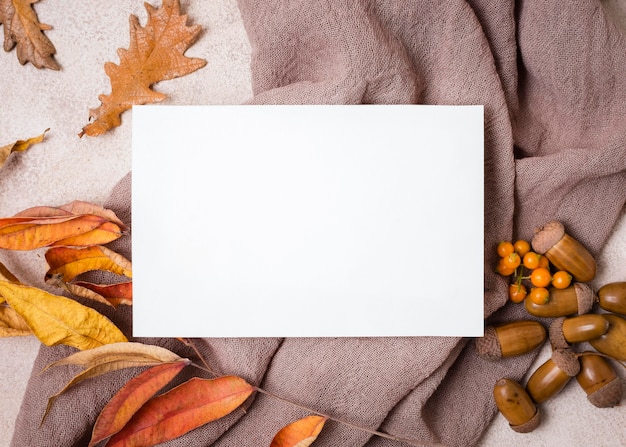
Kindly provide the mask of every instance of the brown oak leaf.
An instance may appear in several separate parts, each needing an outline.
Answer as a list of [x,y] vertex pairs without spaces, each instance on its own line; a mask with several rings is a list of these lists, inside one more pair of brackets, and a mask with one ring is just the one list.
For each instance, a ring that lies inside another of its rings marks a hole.
[[17,44],[17,54],[18,60],[23,66],[26,62],[30,62],[37,68],[47,68],[59,71],[59,66],[52,56],[57,52],[54,46],[43,32],[52,28],[48,25],[40,23],[32,5],[40,0],[0,0],[0,22],[4,27],[4,50],[8,52]]
[[128,49],[118,49],[119,65],[107,61],[104,67],[111,83],[111,95],[99,95],[100,107],[90,110],[91,122],[83,128],[79,135],[97,136],[121,124],[120,114],[135,105],[161,102],[167,96],[151,89],[152,85],[160,81],[173,79],[193,72],[206,65],[206,59],[184,57],[185,51],[193,44],[202,29],[200,25],[187,26],[187,15],[181,15],[179,0],[163,0],[162,8],[157,8],[145,3],[148,16],[146,27],[141,26],[136,16],[130,15],[130,45]]

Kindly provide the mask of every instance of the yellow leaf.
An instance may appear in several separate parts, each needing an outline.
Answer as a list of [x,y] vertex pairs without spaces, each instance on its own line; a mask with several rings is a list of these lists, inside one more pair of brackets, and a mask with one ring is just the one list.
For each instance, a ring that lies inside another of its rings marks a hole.
[[101,106],[90,111],[90,118],[95,119],[84,127],[79,135],[97,136],[121,124],[120,114],[135,105],[161,102],[167,96],[151,89],[152,85],[160,81],[167,80],[186,75],[206,65],[206,61],[198,58],[191,58],[184,56],[185,51],[193,44],[202,29],[199,25],[186,26],[187,16],[181,14],[179,0],[163,0],[162,7],[157,9],[146,3],[148,18],[146,26],[142,28],[136,16],[130,15],[130,48],[117,50],[121,64],[106,63],[104,68],[111,81],[111,95],[100,95]]
[[124,368],[150,366],[181,361],[186,361],[189,365],[189,361],[162,347],[133,342],[120,342],[106,345],[96,348],[78,352],[47,366],[41,373],[52,367],[67,365],[77,365],[87,368],[73,378],[57,393],[49,398],[47,408],[44,414],[44,419],[57,397],[64,393],[69,388],[87,379]]
[[131,262],[121,255],[105,247],[99,246],[85,247],[87,248],[54,247],[50,249],[44,254],[50,268],[46,274],[46,281],[51,281],[55,283],[59,280],[66,283],[83,273],[96,270],[103,270],[128,277],[132,277],[132,266]]
[[2,167],[8,158],[11,153],[15,152],[19,152],[27,150],[31,145],[36,144],[42,142],[46,133],[50,129],[46,129],[42,135],[25,140],[17,140],[16,142],[0,147],[0,167]]
[[48,346],[63,344],[74,347],[80,350],[92,349],[107,344],[128,341],[123,333],[108,319],[100,313],[71,299],[51,294],[47,292],[36,288],[4,281],[0,281],[0,294],[17,313],[21,315],[37,337],[42,343]]

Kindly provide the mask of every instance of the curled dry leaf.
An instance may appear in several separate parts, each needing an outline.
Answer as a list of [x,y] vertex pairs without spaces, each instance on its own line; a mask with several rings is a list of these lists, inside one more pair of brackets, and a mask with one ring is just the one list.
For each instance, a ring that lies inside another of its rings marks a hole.
[[78,281],[71,284],[67,284],[67,290],[74,295],[95,300],[114,307],[121,305],[132,305],[132,281],[123,282],[114,284],[104,285],[90,283],[88,282]]
[[11,308],[6,305],[0,304],[0,337],[23,336],[33,335],[31,330],[21,316]]
[[152,85],[160,81],[173,79],[193,72],[207,64],[203,59],[186,57],[184,54],[197,38],[201,30],[199,25],[187,26],[187,15],[181,15],[179,0],[163,0],[162,7],[157,9],[146,3],[148,18],[146,26],[142,28],[136,16],[130,15],[130,45],[128,49],[118,49],[120,64],[106,63],[104,68],[111,81],[111,93],[107,95],[100,95],[101,106],[90,111],[90,118],[94,120],[84,127],[79,135],[97,136],[121,124],[120,114],[135,105],[161,102],[166,96],[151,89]]
[[15,217],[51,217],[58,216],[81,215],[92,215],[99,216],[110,222],[114,223],[124,230],[127,229],[123,222],[122,222],[113,211],[92,203],[83,201],[73,201],[58,207],[44,206],[33,207],[22,211],[15,215]]
[[92,433],[92,437],[88,447],[90,447],[120,431],[138,410],[151,398],[166,385],[186,366],[192,362],[187,359],[181,359],[171,363],[154,366],[138,375],[125,384],[106,405],[100,413],[96,421]]
[[[76,215],[45,218],[39,218],[17,217],[0,219],[0,248],[14,250],[29,250],[49,246],[62,241],[82,235],[98,228],[107,221],[102,217],[93,215]],[[116,234],[111,234],[111,241],[121,237],[123,233],[121,231]]]
[[105,247],[99,246],[92,246],[84,248],[60,247],[54,247],[48,250],[45,254],[46,261],[48,262],[49,269],[45,276],[47,282],[57,283],[58,281],[69,282],[77,276],[83,273],[90,271],[101,270],[128,277],[132,277],[132,266],[131,262],[121,255]]
[[87,379],[124,368],[159,365],[163,363],[176,362],[182,360],[178,355],[162,347],[133,342],[120,342],[106,345],[96,348],[78,352],[47,366],[41,373],[52,367],[67,365],[76,365],[85,367],[85,370],[75,376],[57,393],[49,398],[47,408],[44,415],[44,419],[57,397],[61,395],[71,387]]
[[[21,284],[20,283],[19,279],[8,270],[4,264],[0,262],[0,280],[9,282],[17,284]],[[0,304],[4,301],[0,295]]]
[[59,66],[52,56],[56,53],[55,47],[43,32],[52,28],[48,25],[40,23],[32,5],[40,0],[0,0],[0,24],[4,24],[4,51],[10,51],[17,43],[17,58],[22,65],[29,61],[37,68],[47,68],[59,71]]
[[308,447],[316,440],[324,425],[328,418],[316,415],[311,415],[291,423],[283,428],[276,434],[269,447]]
[[149,447],[178,437],[196,428],[227,415],[240,406],[255,391],[254,387],[241,378],[234,376],[223,376],[215,379],[203,379],[195,377],[165,393],[148,400],[122,429],[109,440],[107,447]]
[[[50,129],[46,129],[42,134],[36,137],[30,138],[26,140],[18,140],[11,144],[0,147],[0,168],[4,165],[10,154],[14,152],[20,152],[25,151],[35,144],[42,142],[46,133]],[[2,0],[0,0],[0,12],[2,7],[1,5]]]
[[7,302],[25,321],[40,341],[47,346],[62,344],[74,347],[80,350],[92,349],[107,344],[128,341],[123,333],[108,319],[100,313],[71,299],[51,294],[47,292],[36,288],[4,281],[0,281],[0,294]]

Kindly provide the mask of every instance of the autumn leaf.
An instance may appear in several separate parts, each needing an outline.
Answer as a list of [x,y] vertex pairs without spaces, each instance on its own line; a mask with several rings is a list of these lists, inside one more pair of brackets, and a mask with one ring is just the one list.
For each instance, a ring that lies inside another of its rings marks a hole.
[[55,47],[43,32],[52,28],[48,25],[40,23],[32,5],[40,0],[0,0],[0,22],[4,27],[4,50],[8,52],[17,44],[17,56],[19,61],[23,66],[26,62],[30,62],[37,68],[47,68],[59,71],[59,66],[52,56],[56,53]]
[[51,281],[54,283],[61,281],[66,283],[70,281],[80,274],[90,271],[101,270],[128,277],[132,277],[132,266],[131,262],[121,255],[105,247],[99,246],[92,246],[83,248],[63,247],[54,247],[48,250],[45,254],[46,261],[50,267],[45,276],[46,281]]
[[107,62],[104,67],[111,83],[111,95],[99,95],[100,107],[90,110],[90,118],[94,120],[84,127],[79,135],[97,136],[121,124],[121,113],[129,109],[134,105],[154,103],[162,101],[167,96],[151,89],[152,85],[160,81],[173,79],[193,72],[207,64],[203,59],[186,57],[184,54],[197,38],[201,30],[200,25],[186,26],[187,16],[181,15],[179,0],[163,0],[162,8],[157,9],[146,3],[145,5],[148,15],[148,20],[145,27],[140,26],[137,16],[130,15],[130,45],[128,49],[118,49],[120,65]]
[[167,384],[186,366],[191,362],[187,359],[182,359],[175,362],[154,366],[138,375],[125,384],[107,404],[100,413],[96,421],[92,433],[92,437],[88,447],[90,447],[120,431],[138,410],[161,389]]
[[23,285],[0,281],[0,294],[7,302],[25,321],[40,341],[47,346],[62,344],[74,347],[80,350],[92,349],[107,344],[128,341],[122,332],[108,319],[100,313],[71,299],[51,294],[43,290]]
[[33,335],[31,330],[21,316],[11,308],[5,305],[0,304],[0,337],[23,336]]
[[66,285],[69,292],[77,296],[94,300],[111,306],[116,307],[122,304],[127,305],[132,305],[132,281],[110,284],[97,284],[81,281]]
[[47,366],[42,373],[51,368],[66,365],[78,365],[86,368],[74,377],[57,393],[49,398],[47,408],[44,414],[44,419],[57,398],[71,387],[85,380],[107,373],[121,369],[133,367],[150,366],[186,360],[185,366],[189,361],[162,347],[133,342],[122,342],[105,345],[96,348],[78,352]]
[[84,233],[58,240],[51,244],[51,246],[80,246],[103,245],[113,241],[119,238],[124,234],[124,230],[114,223],[106,221],[101,223],[98,227]]
[[[9,156],[14,152],[21,152],[25,151],[35,144],[42,142],[46,133],[50,129],[46,129],[42,134],[36,137],[30,138],[26,140],[18,140],[13,143],[0,147],[0,168],[4,165]],[[2,6],[2,0],[0,0],[0,9]],[[0,20],[1,18],[1,12],[0,14]]]
[[327,419],[326,417],[311,415],[296,421],[284,427],[276,434],[269,447],[308,447],[316,440],[324,425]]
[[58,216],[79,215],[89,214],[102,217],[108,221],[114,223],[124,230],[128,230],[125,225],[112,210],[103,207],[99,205],[88,202],[77,200],[57,207],[45,206],[40,206],[29,208],[18,213],[13,217],[40,217],[38,218]]
[[[8,269],[4,264],[0,262],[0,280],[18,284],[20,284],[20,282],[18,278],[14,275]],[[4,302],[3,301],[1,295],[0,298],[0,303]]]
[[108,447],[149,447],[178,437],[198,427],[227,415],[237,408],[255,391],[254,387],[241,378],[234,376],[223,376],[215,379],[203,379],[195,377],[165,393],[148,400],[122,429],[109,440]]

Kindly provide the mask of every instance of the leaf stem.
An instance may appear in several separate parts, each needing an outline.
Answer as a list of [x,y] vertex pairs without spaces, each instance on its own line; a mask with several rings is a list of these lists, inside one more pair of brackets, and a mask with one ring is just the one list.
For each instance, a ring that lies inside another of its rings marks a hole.
[[438,443],[433,443],[423,442],[415,440],[396,436],[364,427],[345,420],[321,412],[285,398],[272,393],[259,387],[255,387],[256,391],[267,396],[286,403],[328,419],[349,427],[377,436],[395,441],[401,442],[418,447],[446,447],[445,445]]
[[192,363],[192,365],[198,368],[207,372],[216,377],[222,375],[215,371],[209,366],[207,362],[203,356],[199,351],[193,342],[190,339],[178,338],[176,339],[180,341],[187,346],[193,349],[193,350],[204,366],[203,368],[199,365]]

